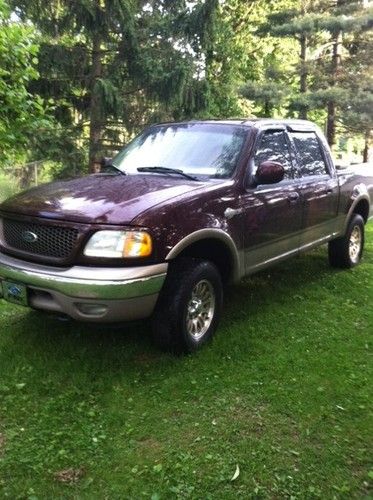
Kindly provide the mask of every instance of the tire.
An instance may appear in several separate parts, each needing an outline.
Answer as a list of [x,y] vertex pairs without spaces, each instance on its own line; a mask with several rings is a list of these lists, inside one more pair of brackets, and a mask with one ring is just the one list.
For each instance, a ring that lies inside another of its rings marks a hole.
[[351,268],[357,266],[361,260],[363,252],[365,239],[364,232],[364,220],[360,215],[354,214],[349,222],[346,234],[342,237],[329,242],[329,262],[332,267],[341,268]]
[[208,261],[192,258],[183,258],[170,264],[168,275],[158,300],[152,320],[152,329],[154,342],[163,350],[175,353],[190,353],[195,351],[211,339],[218,325],[223,301],[223,288],[220,274],[215,265]]

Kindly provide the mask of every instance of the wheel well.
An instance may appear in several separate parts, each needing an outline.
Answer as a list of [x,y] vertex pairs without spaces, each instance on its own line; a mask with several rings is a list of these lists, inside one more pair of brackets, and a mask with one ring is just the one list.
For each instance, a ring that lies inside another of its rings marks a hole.
[[190,257],[204,259],[214,263],[218,269],[221,275],[224,284],[228,283],[233,279],[234,271],[234,264],[233,257],[229,248],[221,241],[217,239],[211,238],[209,239],[204,239],[191,244],[178,254],[175,259]]
[[369,204],[367,200],[360,200],[354,208],[353,212],[354,214],[358,214],[362,216],[365,222],[367,222],[369,213]]

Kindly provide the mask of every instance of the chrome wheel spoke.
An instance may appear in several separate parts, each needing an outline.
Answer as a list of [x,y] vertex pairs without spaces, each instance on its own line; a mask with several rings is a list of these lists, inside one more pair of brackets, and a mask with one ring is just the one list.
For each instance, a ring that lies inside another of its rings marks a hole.
[[356,262],[358,261],[361,250],[362,242],[362,232],[360,227],[356,225],[353,229],[350,236],[349,247],[349,255],[352,262]]
[[200,340],[205,335],[209,328],[213,319],[215,310],[215,303],[216,301],[214,288],[210,282],[206,280],[202,280],[196,284],[191,293],[187,308],[187,312],[186,325],[188,333],[196,340]]

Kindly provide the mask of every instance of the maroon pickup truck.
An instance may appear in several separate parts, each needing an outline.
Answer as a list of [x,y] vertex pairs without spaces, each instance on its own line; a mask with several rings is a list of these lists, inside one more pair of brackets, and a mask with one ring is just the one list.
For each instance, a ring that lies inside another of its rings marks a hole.
[[37,309],[65,314],[77,320],[96,322],[113,322],[151,317],[155,341],[164,348],[176,351],[194,351],[209,339],[217,327],[222,306],[224,285],[306,250],[328,242],[330,265],[345,268],[354,267],[361,260],[364,243],[364,225],[373,214],[373,173],[337,172],[325,140],[316,126],[307,121],[285,120],[234,120],[159,124],[148,128],[106,165],[103,172],[78,179],[51,183],[19,194],[0,204],[0,294],[5,300]]

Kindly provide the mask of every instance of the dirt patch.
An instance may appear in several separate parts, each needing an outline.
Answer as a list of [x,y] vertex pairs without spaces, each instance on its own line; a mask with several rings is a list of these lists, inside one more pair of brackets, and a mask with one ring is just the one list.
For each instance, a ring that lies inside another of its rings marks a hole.
[[135,452],[141,461],[145,460],[152,461],[156,461],[164,455],[164,444],[160,441],[150,436],[147,436],[142,439],[136,443],[136,448]]
[[162,452],[162,448],[163,448],[162,444],[157,440],[151,437],[142,440],[138,442],[138,448],[140,452],[147,452],[153,454],[158,454]]
[[82,467],[77,469],[73,468],[70,468],[59,471],[55,473],[54,474],[54,478],[59,482],[71,484],[77,482],[85,475],[86,471],[84,467]]
[[153,363],[159,360],[160,359],[159,355],[148,352],[141,352],[143,353],[136,354],[133,358],[136,364],[140,364],[148,365]]

